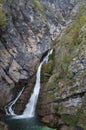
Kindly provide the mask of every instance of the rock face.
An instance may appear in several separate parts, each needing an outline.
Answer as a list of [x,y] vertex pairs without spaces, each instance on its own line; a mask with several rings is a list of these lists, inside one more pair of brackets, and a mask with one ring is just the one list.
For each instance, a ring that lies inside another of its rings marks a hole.
[[54,42],[52,46],[53,46],[54,50],[53,54],[50,58],[49,62],[42,67],[42,76],[41,81],[42,85],[37,110],[38,113],[41,117],[43,122],[44,122],[53,127],[61,129],[65,129],[65,127],[69,130],[78,130],[80,129],[85,130],[86,128],[86,35],[85,37],[86,31],[86,4],[83,0],[84,4],[80,4],[77,15],[73,17],[72,18],[72,22],[68,25],[67,25],[65,30],[63,34],[58,38]]
[[13,1],[11,0],[7,0],[4,5],[3,10],[5,13],[7,18],[6,22],[7,21],[6,25],[2,26],[0,24],[0,109],[4,110],[3,109],[3,107],[14,98],[19,90],[25,85],[31,82],[30,80],[31,78],[36,72],[38,65],[43,54],[44,53],[49,49],[50,49],[50,45],[51,41],[55,39],[58,35],[59,36],[63,29],[66,24],[66,21],[69,16],[69,15],[73,8],[76,4],[76,0],[75,1],[69,0],[61,0],[63,1],[55,0],[47,0],[49,1],[43,0],[17,0]]
[[0,122],[0,129],[3,130],[8,130],[8,129],[7,125],[2,122]]

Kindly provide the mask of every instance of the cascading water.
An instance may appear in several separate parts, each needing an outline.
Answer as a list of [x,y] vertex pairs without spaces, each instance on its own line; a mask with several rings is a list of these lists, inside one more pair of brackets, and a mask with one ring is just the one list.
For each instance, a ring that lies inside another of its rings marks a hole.
[[26,118],[28,114],[28,117],[34,117],[35,115],[35,111],[38,97],[40,89],[40,78],[41,72],[41,68],[43,64],[43,63],[48,61],[49,55],[51,55],[53,50],[51,50],[48,54],[43,60],[40,64],[38,68],[38,69],[36,77],[36,82],[33,92],[29,101],[28,104],[27,104],[25,109],[23,113],[23,114]]
[[13,106],[16,102],[22,93],[24,89],[24,87],[22,90],[19,94],[15,100],[10,103],[5,107],[6,115],[12,115],[12,118],[18,118],[16,119],[20,118],[18,119],[23,118],[30,118],[35,116],[35,111],[38,97],[40,89],[40,82],[41,68],[43,64],[43,63],[48,61],[49,55],[51,55],[53,51],[52,49],[43,60],[40,64],[38,68],[36,77],[36,81],[33,92],[30,99],[27,104],[25,109],[22,115],[16,115],[13,110],[12,108]]
[[7,115],[5,121],[6,124],[7,122],[9,130],[55,130],[48,127],[41,123],[39,119],[35,116],[35,111],[38,97],[40,89],[40,80],[41,72],[41,68],[44,62],[47,62],[50,54],[52,54],[52,50],[53,51],[52,49],[48,54],[43,60],[40,64],[38,68],[36,77],[36,81],[33,92],[30,99],[27,104],[25,109],[22,115],[16,115],[14,112],[13,108],[16,102],[21,95],[24,89],[24,87],[21,91],[16,98],[16,99],[11,102],[5,107],[6,115]]
[[5,109],[6,115],[16,115],[14,112],[12,106],[13,108],[13,106],[17,101],[21,95],[24,89],[24,86],[23,88],[19,93],[15,100],[14,100],[11,102],[6,106],[5,105]]

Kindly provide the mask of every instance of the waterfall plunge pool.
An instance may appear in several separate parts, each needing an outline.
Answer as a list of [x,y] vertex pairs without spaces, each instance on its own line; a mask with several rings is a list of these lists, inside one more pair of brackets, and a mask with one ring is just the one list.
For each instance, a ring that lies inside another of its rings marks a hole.
[[41,123],[39,119],[34,117],[32,118],[19,119],[5,118],[5,122],[8,126],[8,129],[11,130],[53,130],[53,129],[48,127]]

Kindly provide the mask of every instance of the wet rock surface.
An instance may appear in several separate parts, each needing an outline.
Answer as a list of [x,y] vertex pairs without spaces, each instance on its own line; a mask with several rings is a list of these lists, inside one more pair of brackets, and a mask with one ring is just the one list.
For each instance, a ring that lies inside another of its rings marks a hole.
[[8,127],[5,123],[1,122],[0,123],[0,130],[8,130]]

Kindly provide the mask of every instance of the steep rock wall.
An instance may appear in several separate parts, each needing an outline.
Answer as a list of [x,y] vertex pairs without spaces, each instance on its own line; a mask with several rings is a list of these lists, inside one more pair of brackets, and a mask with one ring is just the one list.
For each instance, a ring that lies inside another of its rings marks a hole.
[[54,50],[53,54],[50,58],[49,62],[42,67],[42,77],[41,81],[42,85],[39,100],[37,112],[41,117],[42,121],[53,127],[55,127],[59,129],[74,130],[80,130],[78,129],[85,130],[86,128],[86,2],[84,1],[83,0],[84,4],[80,4],[80,6],[77,14],[76,17],[73,17],[72,21],[67,27],[62,35],[54,41],[53,45]]

